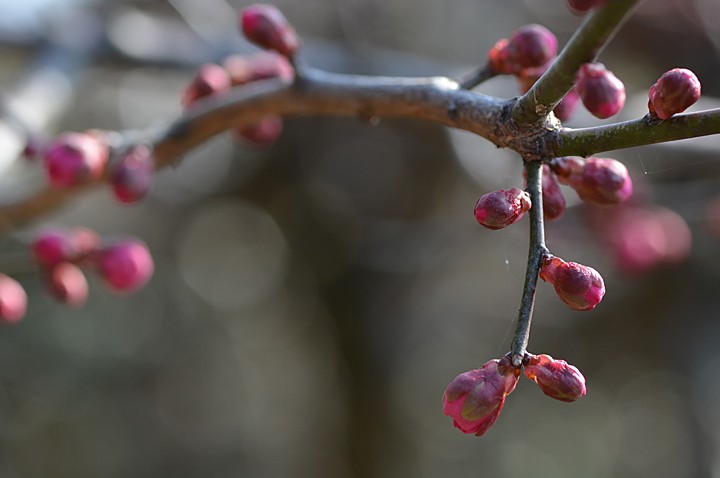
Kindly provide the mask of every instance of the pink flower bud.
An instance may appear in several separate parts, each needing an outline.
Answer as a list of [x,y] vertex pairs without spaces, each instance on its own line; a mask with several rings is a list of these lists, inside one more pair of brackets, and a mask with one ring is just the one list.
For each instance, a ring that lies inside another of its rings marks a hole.
[[510,61],[519,67],[519,69],[537,67],[545,65],[557,55],[557,39],[553,33],[543,26],[536,24],[531,24],[522,27],[513,33],[510,38],[508,44]]
[[497,418],[504,404],[505,397],[514,390],[518,380],[519,370],[512,368],[508,357],[502,359],[494,359],[488,362],[480,369],[472,370],[464,373],[455,378],[448,386],[443,397],[443,413],[453,418],[453,425],[464,433],[473,433],[478,436],[484,435]]
[[98,272],[100,276],[111,289],[117,292],[132,292],[142,287],[152,276],[154,269],[154,263],[145,243],[135,240],[125,240],[102,247],[97,253],[95,258]]
[[198,99],[214,95],[221,95],[227,93],[232,86],[229,74],[223,67],[212,63],[201,65],[190,84],[186,87],[181,97],[181,103],[184,107],[188,107],[197,101]]
[[580,98],[574,87],[568,92],[562,100],[558,103],[553,111],[557,119],[564,122],[570,119],[574,113],[577,107]]
[[626,97],[624,85],[611,71],[607,70],[603,64],[597,63],[587,63],[582,65],[579,71],[576,85],[576,89],[583,103],[590,113],[598,118],[603,119],[608,118],[616,114],[623,108]]
[[613,159],[592,157],[585,160],[573,158],[556,158],[551,162],[551,166],[558,176],[559,181],[572,187],[582,200],[596,206],[607,206],[619,204],[628,200],[632,195],[633,190],[632,182],[627,169],[622,163]]
[[80,307],[86,303],[88,296],[88,284],[84,275],[79,267],[70,263],[60,263],[51,268],[46,278],[45,283],[47,289],[51,296],[59,302],[75,308]]
[[530,379],[536,382],[545,395],[558,400],[566,402],[572,402],[582,397],[586,394],[586,390],[585,379],[579,370],[575,367],[562,360],[556,360],[548,355],[543,354],[541,355],[531,355],[524,364],[524,374]]
[[474,213],[478,222],[485,227],[494,230],[503,228],[518,221],[531,207],[531,199],[527,192],[517,188],[513,188],[508,190],[500,190],[488,193],[480,197],[475,206]]
[[119,159],[110,169],[109,178],[113,191],[115,197],[119,202],[127,204],[135,202],[145,197],[149,191],[153,181],[154,175],[154,159],[149,148],[142,145],[133,148]]
[[70,239],[65,232],[58,230],[48,230],[40,233],[32,241],[30,247],[33,255],[37,263],[42,267],[51,267],[61,262],[70,261],[73,254],[73,247]]
[[554,285],[556,293],[562,302],[572,309],[581,311],[593,309],[602,299],[605,293],[604,281],[598,272],[591,268],[574,262],[566,262],[556,257],[548,257],[543,260],[540,273],[540,278]]
[[0,322],[9,323],[15,323],[21,320],[25,314],[27,306],[27,296],[21,285],[14,279],[4,274],[0,273]]
[[575,13],[583,13],[593,8],[601,6],[605,4],[607,0],[568,0],[568,4],[571,10]]
[[100,244],[100,236],[94,231],[88,228],[80,227],[82,228],[75,228],[69,232],[69,238],[73,251],[71,259],[71,262],[76,263],[80,262],[97,250]]
[[701,86],[699,80],[693,72],[687,69],[675,68],[664,73],[650,89],[648,106],[650,113],[663,120],[667,119],[675,114],[683,112],[700,99],[701,91]]
[[509,40],[502,39],[495,43],[488,54],[488,67],[497,74],[520,74],[521,87],[528,89],[544,72],[550,60],[557,55],[557,40],[554,34],[541,25],[532,24],[522,27],[513,33]]
[[549,165],[543,165],[542,191],[543,207],[543,215],[546,220],[551,221],[560,218],[563,214],[566,208],[566,202],[555,175],[550,169]]
[[300,41],[294,29],[280,11],[272,5],[257,4],[245,8],[241,14],[241,29],[248,40],[264,49],[273,50],[287,57],[292,57],[300,47]]
[[107,162],[109,153],[107,144],[99,135],[87,133],[76,133],[70,132],[63,134],[54,140],[46,150],[44,156],[46,172],[49,182],[55,187],[69,187],[100,178]]

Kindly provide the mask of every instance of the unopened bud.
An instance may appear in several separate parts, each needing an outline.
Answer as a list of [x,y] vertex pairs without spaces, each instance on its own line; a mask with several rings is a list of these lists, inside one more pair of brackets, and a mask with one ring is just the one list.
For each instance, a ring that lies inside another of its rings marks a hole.
[[525,212],[529,210],[532,204],[529,194],[527,192],[517,188],[513,188],[508,190],[499,190],[488,193],[480,197],[475,206],[474,211],[477,222],[487,228],[495,230],[503,228],[521,219]]
[[563,98],[556,106],[553,111],[557,119],[564,122],[569,120],[574,113],[580,100],[580,98],[574,87]]
[[558,176],[559,182],[571,186],[582,200],[596,206],[609,206],[623,203],[631,197],[633,192],[632,181],[624,164],[616,160],[607,158],[596,158],[592,157],[585,160],[574,158],[556,158],[551,162],[551,166]]
[[540,278],[552,284],[560,300],[573,310],[585,311],[593,309],[602,299],[605,293],[604,281],[598,272],[592,268],[573,262],[567,262],[555,257],[545,258],[541,267]]
[[138,145],[122,156],[118,160],[111,168],[109,175],[109,181],[112,186],[114,196],[120,203],[129,204],[138,201],[147,195],[151,187],[154,176],[154,160],[149,148],[142,145]]
[[188,107],[199,99],[210,96],[224,94],[228,92],[232,86],[229,74],[223,67],[212,63],[208,63],[200,67],[197,72],[191,83],[187,86],[182,94],[181,103],[184,107]]
[[683,112],[700,99],[701,91],[701,86],[699,80],[693,72],[687,69],[675,68],[663,74],[654,85],[652,85],[649,91],[649,99],[648,106],[650,113],[663,120],[667,119],[675,114]]
[[63,134],[54,140],[45,151],[44,159],[47,176],[49,181],[53,186],[62,187],[69,187],[100,178],[108,159],[108,147],[105,141],[98,135],[87,133],[76,133],[71,132]]
[[51,296],[59,302],[75,308],[80,307],[86,303],[88,296],[88,283],[83,273],[79,267],[70,263],[60,263],[50,269],[46,278],[46,287]]
[[541,355],[531,355],[524,363],[524,374],[530,379],[536,382],[545,395],[558,400],[566,402],[572,402],[582,397],[586,394],[586,390],[585,379],[579,370],[575,367],[562,360],[556,360],[548,355],[543,354]]
[[582,65],[579,71],[576,86],[577,91],[584,105],[588,110],[592,114],[598,118],[603,119],[608,118],[618,113],[623,107],[625,102],[626,96],[624,85],[611,71],[607,70],[603,64],[597,63],[587,63]]
[[152,275],[154,270],[154,263],[145,243],[135,240],[126,240],[104,246],[97,252],[95,257],[98,273],[107,285],[114,291],[123,293],[135,291],[145,285]]
[[27,296],[25,291],[21,285],[14,279],[4,274],[0,273],[0,322],[9,323],[15,323],[21,320],[25,314],[27,306]]
[[494,359],[488,362],[480,369],[472,370],[464,373],[455,378],[448,386],[443,397],[443,413],[453,419],[453,425],[464,433],[473,433],[478,436],[484,435],[496,420],[504,404],[505,397],[514,390],[518,380],[519,370],[512,368],[508,357],[502,359]]
[[[557,40],[554,34],[541,25],[531,24],[520,28],[511,35],[510,39],[502,39],[495,43],[488,54],[488,67],[497,74],[519,74],[525,69],[541,67],[548,64],[550,60],[557,55]],[[526,82],[534,72],[527,71],[526,76]]]
[[271,5],[257,4],[245,8],[241,14],[241,29],[248,40],[264,49],[273,50],[287,57],[292,57],[300,46],[300,41],[294,29],[281,12],[275,7]]

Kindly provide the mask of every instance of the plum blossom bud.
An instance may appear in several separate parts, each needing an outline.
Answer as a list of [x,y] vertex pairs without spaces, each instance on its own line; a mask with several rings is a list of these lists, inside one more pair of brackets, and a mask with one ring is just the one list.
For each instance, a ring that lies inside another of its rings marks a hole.
[[135,202],[145,197],[151,188],[154,176],[154,159],[149,148],[143,145],[138,145],[122,156],[118,160],[110,169],[109,178],[115,198],[120,202],[126,204]]
[[605,293],[604,281],[598,272],[591,268],[574,262],[566,262],[559,258],[550,256],[544,259],[541,267],[540,278],[554,285],[556,293],[562,302],[572,309],[582,311],[593,309],[602,299]]
[[70,238],[64,231],[58,230],[47,230],[38,234],[31,242],[30,247],[32,253],[37,263],[42,267],[51,267],[61,262],[71,260],[73,253],[73,247]]
[[553,111],[557,119],[564,122],[570,119],[576,110],[580,98],[574,87],[563,98],[556,106]]
[[248,40],[264,49],[273,50],[287,57],[292,57],[300,47],[300,41],[294,29],[281,12],[273,5],[257,4],[245,8],[242,12],[240,21],[241,29]]
[[47,275],[45,284],[48,291],[54,299],[71,307],[75,308],[83,306],[86,302],[88,297],[88,283],[83,273],[79,267],[74,264],[68,263],[60,263],[51,268]]
[[555,175],[548,165],[543,165],[542,188],[543,214],[544,218],[549,221],[556,220],[562,216],[566,208],[566,202]]
[[477,436],[483,435],[497,419],[504,404],[505,397],[514,390],[518,380],[519,370],[513,368],[507,356],[500,359],[494,359],[488,362],[480,369],[472,370],[464,373],[455,378],[448,386],[443,397],[443,413],[453,418],[453,425],[464,433],[473,433]]
[[578,73],[577,82],[575,87],[583,103],[590,113],[598,118],[603,119],[608,118],[618,113],[623,107],[625,102],[626,96],[624,85],[611,71],[607,70],[603,64],[599,63],[587,63],[582,65]]
[[72,262],[77,262],[82,260],[97,249],[100,244],[100,237],[96,232],[91,229],[83,227],[73,229],[68,233],[73,250]]
[[520,28],[511,35],[510,39],[502,39],[495,43],[488,54],[488,67],[497,74],[520,74],[524,69],[544,68],[542,71],[538,70],[525,72],[524,78],[520,82],[526,85],[535,74],[539,72],[535,80],[541,76],[550,60],[557,55],[557,40],[554,34],[541,25],[531,24]]
[[596,158],[592,157],[585,160],[577,158],[564,158],[554,158],[550,164],[561,183],[571,186],[582,200],[596,206],[608,206],[623,203],[631,197],[633,191],[632,182],[627,169],[622,163],[616,160],[607,158]]
[[478,223],[489,229],[495,230],[503,228],[521,219],[525,212],[529,210],[532,204],[528,193],[518,188],[514,188],[507,190],[500,190],[488,193],[480,197],[475,206],[474,211]]
[[44,156],[45,169],[50,184],[57,187],[69,187],[100,178],[107,162],[109,153],[107,144],[100,135],[88,133],[78,133],[70,132],[63,134],[54,140],[45,151]]
[[545,395],[558,400],[566,402],[572,402],[582,397],[586,394],[586,390],[585,379],[579,370],[575,367],[562,360],[556,360],[548,355],[543,354],[541,355],[530,355],[524,362],[524,374],[530,379],[536,382]]
[[260,148],[269,146],[276,142],[282,133],[283,127],[282,119],[276,116],[266,116],[257,123],[250,125],[237,128],[236,134],[241,138]]
[[135,240],[123,240],[103,247],[96,253],[95,260],[99,275],[112,290],[123,293],[135,291],[145,285],[152,275],[154,270],[154,263],[145,243]]
[[601,6],[605,4],[607,0],[568,0],[568,4],[571,10],[575,13],[583,13],[593,8]]
[[4,274],[0,273],[0,322],[7,323],[15,323],[21,320],[25,314],[27,306],[27,296],[21,285],[14,279]]
[[231,80],[227,71],[222,67],[213,63],[209,63],[201,66],[193,79],[189,85],[185,87],[181,97],[181,103],[184,107],[188,107],[197,101],[198,99],[214,95],[219,95],[227,93],[231,87]]
[[683,112],[700,99],[701,91],[701,86],[699,80],[693,72],[687,69],[675,68],[664,73],[650,89],[648,106],[650,113],[663,120],[667,119],[675,114]]

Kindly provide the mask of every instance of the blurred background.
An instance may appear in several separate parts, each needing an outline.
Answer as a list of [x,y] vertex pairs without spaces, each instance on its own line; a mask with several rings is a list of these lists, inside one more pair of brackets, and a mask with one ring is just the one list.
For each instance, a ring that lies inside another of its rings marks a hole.
[[[620,239],[607,231],[621,230],[610,213],[591,211],[569,190],[566,216],[548,225],[548,245],[555,255],[595,267],[606,279],[608,294],[594,312],[578,313],[563,307],[548,284],[540,284],[529,351],[564,359],[580,368],[588,380],[588,396],[571,405],[547,399],[532,382],[522,379],[493,428],[482,438],[462,435],[440,409],[443,390],[455,376],[509,351],[527,255],[527,219],[503,231],[487,231],[476,224],[471,211],[478,196],[499,188],[522,187],[520,158],[469,134],[415,121],[365,121],[343,118],[287,119],[280,142],[265,151],[220,136],[160,173],[150,197],[137,206],[119,206],[103,188],[83,194],[62,209],[0,238],[0,252],[11,258],[42,225],[89,226],[106,235],[134,234],[148,243],[156,262],[156,274],[148,287],[127,298],[112,295],[92,276],[88,306],[70,311],[48,298],[36,273],[0,267],[21,281],[31,300],[24,322],[0,329],[0,477],[40,477],[441,477],[445,476],[622,477],[720,477],[720,378],[720,308],[717,301],[720,278],[720,136],[607,153],[629,166],[637,190],[635,208],[652,203],[675,211],[685,220],[672,227],[640,229]],[[237,33],[235,12],[251,2],[218,0],[110,1],[0,0],[0,80],[4,112],[52,135],[65,130],[140,128],[170,120],[180,113],[179,95],[199,64],[254,50]],[[277,4],[304,38],[309,63],[333,71],[404,76],[459,75],[482,63],[491,44],[528,22],[544,23],[564,43],[581,21],[559,0],[278,0]],[[628,105],[612,122],[645,115],[648,87],[667,69],[686,66],[701,78],[704,97],[694,110],[720,105],[720,5],[714,0],[653,0],[644,3],[600,58],[627,85]],[[12,119],[0,124],[0,201],[7,205],[40,186],[39,166],[19,157],[23,144]],[[641,252],[677,244],[675,256],[627,268],[627,248],[639,244]],[[512,78],[497,78],[480,87],[480,91],[509,98],[519,94]],[[600,123],[580,108],[568,125],[586,126]],[[692,233],[692,252],[683,252],[685,222]]]

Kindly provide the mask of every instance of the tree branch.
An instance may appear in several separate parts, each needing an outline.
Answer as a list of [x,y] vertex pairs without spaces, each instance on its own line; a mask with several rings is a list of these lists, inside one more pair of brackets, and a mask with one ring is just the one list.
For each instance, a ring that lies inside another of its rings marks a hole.
[[557,156],[588,156],[595,153],[697,137],[720,133],[720,108],[693,113],[676,115],[664,121],[650,119],[649,115],[639,119],[589,128],[572,129],[564,128],[559,131],[553,149]]
[[543,161],[535,161],[526,161],[525,165],[527,176],[527,185],[526,190],[531,198],[532,206],[529,212],[530,230],[528,260],[524,285],[513,341],[511,346],[512,362],[516,368],[521,366],[528,343],[532,318],[537,282],[543,257],[549,252],[545,244],[542,193],[542,179]]
[[549,114],[573,86],[575,82],[577,72],[582,64],[594,61],[605,46],[611,39],[640,0],[609,0],[605,6],[590,14],[568,42],[562,51],[542,77],[537,81],[529,91],[520,97],[513,110],[513,118],[519,122],[533,122]]

